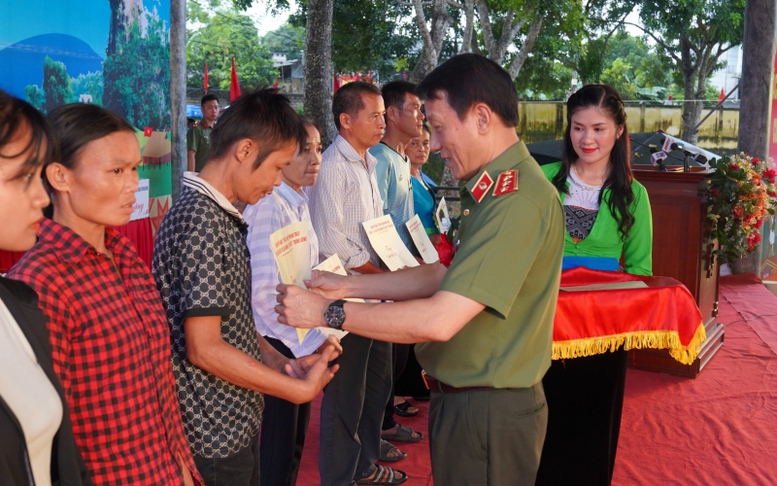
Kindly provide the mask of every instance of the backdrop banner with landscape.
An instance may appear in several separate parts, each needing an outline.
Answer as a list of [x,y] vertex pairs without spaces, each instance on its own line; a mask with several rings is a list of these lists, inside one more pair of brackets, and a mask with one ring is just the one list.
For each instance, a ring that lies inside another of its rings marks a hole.
[[[141,150],[145,149],[150,133],[154,130],[169,132],[171,121],[170,101],[169,0],[82,0],[78,2],[64,2],[57,0],[0,0],[0,89],[28,101],[45,113],[63,104],[75,102],[89,103],[103,106],[124,117],[136,128]],[[164,215],[172,190],[169,156],[164,164],[143,164],[139,169],[141,178],[151,180],[149,191],[152,222]]]

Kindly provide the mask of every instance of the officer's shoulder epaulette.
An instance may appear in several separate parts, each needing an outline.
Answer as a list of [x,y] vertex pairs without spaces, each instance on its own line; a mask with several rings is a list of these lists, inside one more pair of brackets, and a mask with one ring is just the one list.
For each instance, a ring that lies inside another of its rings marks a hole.
[[494,190],[491,196],[495,197],[515,192],[519,189],[519,172],[515,169],[510,170],[506,170],[499,175],[494,186]]

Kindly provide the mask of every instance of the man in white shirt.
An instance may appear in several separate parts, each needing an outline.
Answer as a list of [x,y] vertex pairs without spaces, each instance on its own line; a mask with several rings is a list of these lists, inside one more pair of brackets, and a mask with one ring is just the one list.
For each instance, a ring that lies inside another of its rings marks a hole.
[[[317,238],[310,219],[307,196],[301,188],[314,186],[320,168],[322,148],[319,131],[313,123],[305,120],[307,139],[292,159],[290,164],[283,168],[281,185],[255,205],[248,205],[243,215],[249,225],[247,242],[251,256],[252,284],[251,301],[257,330],[271,346],[287,358],[299,358],[324,349],[327,344],[327,335],[319,330],[310,331],[300,343],[296,330],[279,323],[274,309],[276,292],[275,288],[280,281],[279,270],[270,245],[270,234],[290,224],[304,221],[308,222],[311,267],[319,264],[319,247]],[[311,403],[296,404],[267,394],[263,413],[260,443],[261,484],[295,486],[311,410]],[[339,342],[333,335],[328,339]]]
[[[333,99],[333,113],[339,134],[324,154],[318,182],[310,191],[310,207],[313,224],[319,239],[321,258],[337,253],[349,273],[381,273],[378,256],[371,246],[361,223],[383,215],[383,202],[378,189],[375,169],[377,161],[367,150],[381,141],[385,127],[385,109],[380,89],[363,82],[352,82],[339,89]],[[384,409],[391,391],[391,347],[389,343],[347,334],[342,340],[343,353],[339,359],[340,370],[325,390],[321,412],[321,437],[319,457],[319,468],[322,486],[344,486],[382,478],[390,478],[389,484],[398,484],[406,479],[406,474],[375,464],[380,455],[380,435]]]

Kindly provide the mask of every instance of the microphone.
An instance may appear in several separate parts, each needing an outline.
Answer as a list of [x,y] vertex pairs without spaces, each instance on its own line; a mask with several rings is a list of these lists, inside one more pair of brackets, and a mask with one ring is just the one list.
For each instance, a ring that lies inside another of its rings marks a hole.
[[663,151],[658,151],[656,148],[652,147],[650,149],[651,151],[650,162],[654,167],[658,167],[662,171],[667,171],[666,167],[663,161],[669,156]]

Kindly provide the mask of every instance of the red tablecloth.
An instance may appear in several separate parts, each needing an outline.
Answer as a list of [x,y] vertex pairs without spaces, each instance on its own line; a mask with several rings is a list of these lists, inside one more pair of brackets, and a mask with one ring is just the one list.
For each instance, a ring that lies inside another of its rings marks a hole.
[[[150,218],[140,219],[141,220],[132,221],[126,225],[114,228],[118,231],[129,238],[134,244],[140,257],[150,267],[152,258],[154,240]],[[7,273],[10,269],[22,256],[25,252],[11,252],[0,250],[0,273]]]
[[0,250],[0,274],[4,274],[8,272],[13,265],[21,258],[24,252],[13,252],[2,250]]
[[154,240],[152,229],[151,221],[148,217],[130,222],[126,225],[114,228],[133,242],[140,257],[151,268]]
[[560,292],[554,324],[553,359],[565,359],[604,353],[622,347],[626,350],[644,348],[668,349],[671,356],[681,363],[692,365],[706,336],[701,314],[692,295],[679,281],[666,277],[645,277],[616,272],[598,271],[580,267],[562,272],[561,287],[633,281],[644,281],[648,288]]

